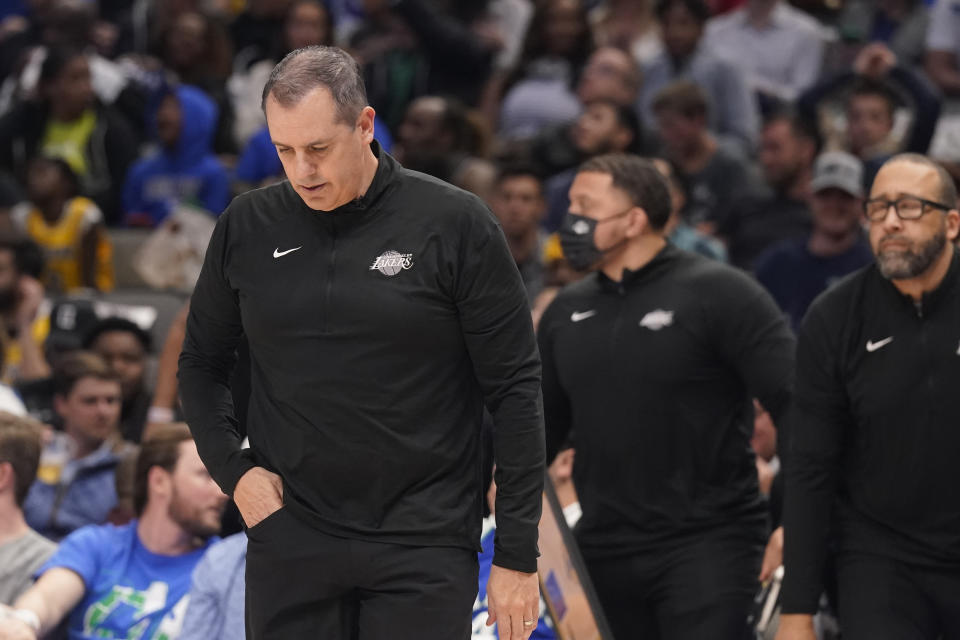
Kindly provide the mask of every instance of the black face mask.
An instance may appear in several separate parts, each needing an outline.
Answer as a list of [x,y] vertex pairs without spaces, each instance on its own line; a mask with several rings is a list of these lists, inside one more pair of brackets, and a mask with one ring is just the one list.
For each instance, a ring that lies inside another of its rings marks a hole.
[[620,213],[598,220],[570,212],[568,212],[558,233],[563,253],[572,268],[577,271],[586,271],[601,261],[605,255],[614,250],[626,242],[627,238],[602,251],[596,246],[595,235],[598,224],[624,216],[632,210],[633,206]]

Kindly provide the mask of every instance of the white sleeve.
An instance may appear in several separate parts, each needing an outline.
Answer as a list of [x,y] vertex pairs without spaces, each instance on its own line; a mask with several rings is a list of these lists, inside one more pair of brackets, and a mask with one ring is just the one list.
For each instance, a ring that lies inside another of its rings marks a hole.
[[26,230],[27,219],[32,207],[28,202],[20,202],[12,207],[10,210],[10,218],[16,228],[21,231],[25,232]]
[[960,0],[937,0],[935,5],[930,9],[930,17],[926,40],[926,50],[947,51],[953,52],[957,50],[960,39]]
[[101,211],[95,204],[91,202],[84,212],[80,228],[81,234],[86,233],[92,226],[103,223],[103,215]]

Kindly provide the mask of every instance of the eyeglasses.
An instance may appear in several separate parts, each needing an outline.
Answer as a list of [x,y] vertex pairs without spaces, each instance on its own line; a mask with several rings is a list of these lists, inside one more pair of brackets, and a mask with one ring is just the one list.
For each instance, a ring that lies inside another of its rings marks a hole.
[[883,198],[876,198],[865,201],[863,207],[864,211],[869,220],[877,222],[885,219],[892,204],[897,216],[900,220],[916,220],[923,216],[930,208],[948,211],[953,208],[941,203],[914,196],[903,196],[894,200],[890,200]]

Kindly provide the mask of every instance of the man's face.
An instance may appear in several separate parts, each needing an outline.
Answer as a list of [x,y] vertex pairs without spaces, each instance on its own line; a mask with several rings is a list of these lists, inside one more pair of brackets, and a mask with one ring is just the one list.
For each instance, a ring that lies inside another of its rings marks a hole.
[[696,48],[702,34],[702,26],[686,8],[679,4],[674,4],[665,12],[662,28],[664,43],[668,53],[674,58],[684,58],[690,55]]
[[157,134],[160,141],[163,146],[168,149],[172,149],[176,147],[180,137],[182,122],[182,111],[179,100],[174,94],[169,94],[162,99],[157,111]]
[[572,130],[572,138],[575,146],[582,153],[589,156],[615,151],[622,151],[627,147],[630,141],[630,133],[619,123],[616,111],[613,106],[607,103],[594,103],[587,106],[576,122]]
[[82,112],[93,104],[94,95],[89,64],[85,56],[79,55],[72,58],[61,70],[54,80],[50,88],[50,98],[57,111],[70,118],[79,116]]
[[58,165],[46,158],[41,157],[33,160],[29,165],[27,175],[27,195],[33,203],[44,203],[50,201],[51,197],[56,198],[63,194],[65,180]]
[[[948,212],[930,208],[917,220],[900,220],[891,207],[887,210],[885,219],[870,222],[869,231],[871,246],[882,274],[889,279],[910,279],[924,274],[945,249],[947,242],[955,242],[960,228],[960,214],[955,209]],[[941,201],[941,190],[938,173],[933,169],[921,164],[903,161],[885,164],[878,172],[871,189],[870,198],[884,198],[891,200],[910,195],[937,202]]]
[[55,409],[64,421],[64,430],[73,437],[89,445],[96,446],[117,432],[121,410],[121,384],[117,381],[100,379],[89,375],[78,380],[66,396],[55,395]]
[[108,331],[100,334],[91,346],[91,350],[101,356],[116,374],[120,377],[123,397],[128,400],[132,398],[143,388],[147,354],[139,340],[132,334],[127,331]]
[[166,49],[167,56],[170,62],[174,67],[181,68],[189,67],[200,62],[205,50],[205,45],[208,26],[206,20],[201,14],[191,11],[187,11],[179,15],[167,36]]
[[445,105],[442,98],[434,97],[424,97],[416,100],[409,105],[398,131],[398,142],[406,154],[424,152],[441,153],[449,151],[452,145],[452,137],[445,131],[443,122],[445,110]]
[[207,538],[220,532],[221,518],[227,501],[227,497],[212,478],[200,458],[194,441],[188,440],[180,443],[178,460],[171,474],[172,493],[168,511],[169,518],[183,529],[198,537]]
[[781,191],[790,186],[804,168],[809,159],[803,155],[802,141],[797,138],[788,122],[781,120],[775,120],[763,129],[759,153],[759,159],[766,182],[776,190]]
[[610,47],[603,47],[590,56],[582,72],[577,89],[577,94],[582,103],[587,103],[598,100],[610,100],[626,105],[632,104],[636,97],[636,88],[634,78],[634,64],[629,54],[622,50]]
[[373,139],[373,108],[365,107],[355,122],[345,123],[338,119],[336,106],[328,89],[320,87],[311,91],[298,103],[288,108],[280,105],[272,95],[267,99],[266,116],[269,130],[285,172],[292,186],[309,208],[320,211],[329,211],[349,202],[360,196],[365,156]]
[[862,218],[862,199],[848,193],[841,189],[831,187],[815,192],[811,200],[811,208],[814,226],[820,231],[828,236],[839,237],[846,236],[860,226]]
[[534,176],[524,175],[505,177],[496,188],[491,207],[500,222],[507,237],[521,237],[538,226],[545,212],[545,205],[539,181]]
[[878,95],[868,95],[856,95],[850,99],[847,110],[847,134],[851,150],[855,154],[860,154],[885,140],[892,130],[893,124],[889,104],[886,99]]
[[543,31],[548,48],[551,52],[562,55],[574,50],[580,40],[584,37],[585,25],[581,17],[581,12],[579,4],[576,0],[554,0],[548,4]]
[[581,171],[576,176],[569,190],[570,212],[599,221],[611,219],[597,225],[594,240],[596,248],[602,251],[612,248],[625,239],[626,229],[630,219],[629,215],[616,216],[631,208],[631,203],[627,194],[614,186],[612,176],[606,173]]
[[671,110],[665,109],[655,113],[660,137],[669,156],[674,158],[684,155],[689,148],[698,141],[705,131],[705,125],[701,118],[690,118]]

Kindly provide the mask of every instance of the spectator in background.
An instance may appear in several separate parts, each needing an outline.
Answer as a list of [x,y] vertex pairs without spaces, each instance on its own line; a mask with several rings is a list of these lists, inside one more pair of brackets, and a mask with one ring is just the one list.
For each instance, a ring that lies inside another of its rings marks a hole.
[[145,443],[135,463],[135,505],[138,519],[123,526],[106,525],[85,527],[65,539],[51,559],[40,569],[37,583],[16,601],[15,607],[30,612],[19,617],[0,618],[0,633],[18,634],[16,638],[33,639],[45,635],[65,620],[71,638],[177,638],[187,609],[191,573],[216,538],[226,498],[208,474],[184,423],[164,427]]
[[748,86],[768,103],[794,100],[798,94],[815,83],[821,70],[824,45],[821,25],[807,13],[791,7],[786,0],[748,0],[744,6],[725,15],[712,18],[707,24],[704,44],[715,54],[743,72]]
[[780,307],[790,318],[793,328],[797,330],[809,306],[817,296],[847,274],[870,263],[873,256],[863,230],[863,167],[858,158],[844,152],[827,152],[817,158],[812,183],[811,209],[814,228],[808,237],[787,240],[775,246],[758,258],[755,271],[757,278],[772,295]]
[[648,124],[655,121],[654,101],[661,90],[679,80],[688,80],[701,87],[709,97],[711,108],[708,125],[716,134],[738,144],[745,151],[751,151],[757,139],[759,121],[756,100],[738,68],[717,57],[701,43],[705,23],[709,17],[709,10],[703,0],[657,0],[656,12],[662,26],[665,51],[643,68],[643,81],[637,106]]
[[709,112],[707,96],[701,88],[689,81],[681,81],[666,87],[658,93],[652,104],[660,137],[663,142],[666,156],[676,167],[682,180],[687,184],[690,197],[684,212],[684,220],[694,227],[713,232],[734,199],[757,190],[758,180],[747,160],[736,147],[720,142],[708,129]]
[[127,224],[134,226],[157,226],[180,203],[194,204],[218,216],[229,202],[229,181],[227,171],[213,153],[211,144],[217,117],[217,107],[209,97],[196,87],[180,86],[167,93],[160,103],[155,116],[156,137],[161,147],[155,155],[138,161],[131,169],[124,188],[123,203]]
[[240,532],[217,542],[211,546],[197,565],[192,574],[188,603],[179,640],[235,640],[245,637],[245,573],[247,545],[246,532]]
[[[638,64],[624,51],[610,47],[602,47],[591,54],[581,74],[576,90],[581,116],[584,105],[597,101],[607,101],[633,108],[641,80]],[[573,134],[576,124],[576,120],[545,129],[529,143],[529,153],[532,161],[541,171],[543,175],[553,175],[575,167],[584,158],[573,140]]]
[[496,177],[493,197],[489,205],[500,223],[507,240],[508,246],[520,272],[531,306],[545,286],[543,253],[546,237],[540,226],[546,211],[546,204],[541,180],[532,168],[517,166],[503,168]]
[[[881,42],[887,45],[899,60],[907,66],[916,67],[922,64],[923,60],[927,30],[930,23],[930,17],[927,5],[932,4],[923,0],[846,0],[837,21],[837,29],[844,48],[855,47],[856,52],[871,42]],[[846,66],[853,60],[849,55],[844,62]]]
[[83,338],[83,349],[97,354],[102,358],[118,377],[121,384],[122,400],[120,419],[120,432],[124,440],[135,443],[139,443],[145,427],[152,402],[152,395],[147,388],[145,379],[147,360],[150,353],[152,340],[150,334],[134,323],[124,318],[112,317],[99,321]]
[[3,348],[3,380],[9,383],[39,380],[49,377],[50,369],[44,354],[43,346],[50,329],[49,316],[39,312],[44,299],[44,289],[39,279],[43,270],[43,257],[38,247],[31,241],[19,239],[0,238],[0,344]]
[[184,11],[175,16],[168,28],[161,35],[161,58],[165,69],[174,73],[179,84],[196,86],[215,102],[217,109],[215,113],[212,144],[216,153],[235,153],[237,146],[233,134],[233,110],[226,88],[226,82],[231,70],[231,47],[221,24],[211,16],[197,11]]
[[581,72],[576,87],[576,95],[582,104],[597,100],[609,100],[621,105],[632,106],[635,102],[641,82],[640,70],[636,62],[623,50],[608,46],[599,48],[591,54]]
[[928,75],[944,94],[953,98],[960,96],[960,10],[957,0],[936,0],[930,14],[929,27],[926,37],[926,51],[924,59],[924,67]]
[[[822,81],[800,96],[797,105],[802,116],[813,122],[820,122],[818,111],[827,98],[836,93],[846,91],[844,108],[847,128],[842,132],[844,149],[859,157],[865,164],[865,186],[870,184],[878,168],[897,151],[926,153],[932,139],[940,112],[940,97],[936,89],[920,75],[905,66],[900,65],[891,50],[881,43],[874,43],[864,48],[854,62],[853,69]],[[911,110],[909,130],[898,140],[893,138],[896,110],[903,103]]]
[[260,105],[262,89],[275,64],[290,51],[310,45],[332,44],[332,26],[329,14],[324,4],[318,0],[297,0],[289,4],[278,41],[265,53],[258,43],[238,52],[234,59],[234,71],[227,83],[227,88],[235,116],[233,135],[239,147],[243,148],[255,134],[267,125]]
[[41,425],[21,417],[17,417],[5,412],[0,412],[0,604],[10,604],[33,583],[34,574],[56,549],[56,545],[29,528],[24,518],[22,508],[26,495],[36,476],[42,444],[41,437]]
[[[584,160],[607,153],[622,152],[640,154],[642,139],[641,124],[632,106],[617,103],[607,99],[596,99],[584,105],[584,110],[570,130],[570,137],[578,156]],[[569,200],[568,193],[577,171],[575,167],[550,177],[545,184],[545,193],[547,201],[547,217],[544,223],[545,228],[552,232],[559,228],[569,208]]]
[[423,96],[412,101],[397,131],[395,152],[397,157],[407,168],[423,172],[449,182],[456,182],[457,175],[464,170],[471,159],[485,155],[485,143],[484,136],[464,105],[457,100],[435,96]]
[[[0,72],[0,78],[6,77],[0,89],[0,112],[5,111],[12,101],[33,99],[36,95],[41,68],[51,49],[74,50],[81,52],[86,56],[89,65],[92,90],[100,104],[108,105],[130,125],[139,137],[142,132],[145,95],[138,83],[132,80],[121,65],[98,52],[94,35],[97,31],[97,3],[70,0],[58,0],[54,2],[33,3],[31,18],[32,33],[28,32],[28,46],[20,55],[10,52],[10,60],[16,65],[9,75]],[[39,4],[46,5],[41,11]]]
[[727,244],[732,264],[751,271],[754,261],[763,251],[782,240],[807,236],[811,227],[809,204],[811,171],[819,146],[819,139],[813,126],[789,111],[773,112],[766,120],[763,127],[759,152],[759,160],[765,185],[760,192],[738,196],[723,214],[717,233]]
[[614,47],[629,53],[632,58],[645,65],[662,52],[663,45],[653,11],[653,0],[607,0],[606,2],[596,3],[589,15],[593,29],[594,36],[598,46]]
[[42,66],[38,88],[38,100],[20,103],[0,118],[0,168],[11,172],[24,184],[28,159],[39,154],[64,158],[78,176],[82,194],[92,199],[104,214],[108,223],[117,222],[120,211],[120,194],[128,168],[137,155],[137,138],[127,122],[115,112],[97,101],[92,90],[90,68],[86,56],[77,50],[52,49],[47,54]]
[[682,213],[688,198],[686,189],[673,165],[667,160],[655,157],[652,161],[659,172],[665,178],[670,191],[671,205],[671,214],[664,229],[666,236],[670,243],[680,249],[725,262],[727,258],[727,252],[722,242],[697,230],[683,221]]
[[54,372],[55,389],[54,406],[63,424],[63,431],[55,433],[42,449],[43,471],[30,489],[24,504],[25,517],[30,526],[48,538],[58,540],[84,525],[103,523],[118,503],[117,470],[123,461],[136,453],[135,447],[121,439],[119,428],[122,395],[119,378],[100,357],[90,353],[75,353],[64,357]]
[[362,0],[367,18],[363,27],[351,37],[350,47],[362,67],[370,103],[393,132],[398,127],[411,100],[422,95],[440,95],[455,98],[468,105],[476,105],[490,73],[497,46],[475,30],[475,21],[482,18],[486,2],[460,2],[442,3],[442,9],[424,0]]
[[574,86],[593,49],[592,38],[586,12],[580,0],[547,0],[537,6],[524,43],[523,53],[517,68],[508,81],[501,106],[498,132],[504,138],[529,139],[549,126],[570,122],[580,114],[581,106],[574,92]]
[[104,227],[103,215],[94,202],[79,195],[79,182],[76,175],[66,161],[60,158],[38,156],[30,162],[27,173],[27,195],[29,200],[14,207],[11,213],[14,225],[44,251],[45,265],[42,281],[48,292],[62,294],[85,288],[108,292],[113,289],[114,279],[112,245]]

